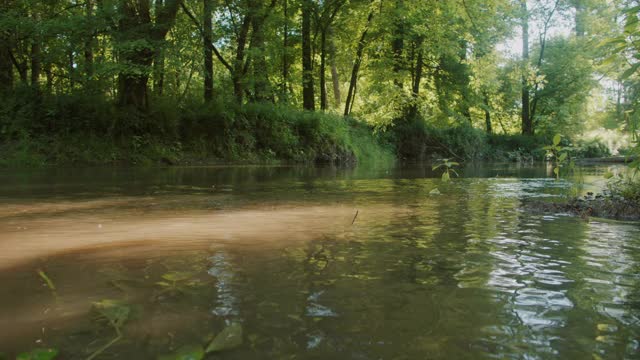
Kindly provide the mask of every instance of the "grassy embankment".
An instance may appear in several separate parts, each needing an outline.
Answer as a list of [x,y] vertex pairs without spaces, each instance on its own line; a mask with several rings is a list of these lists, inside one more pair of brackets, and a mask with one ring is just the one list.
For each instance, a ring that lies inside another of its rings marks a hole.
[[511,135],[488,135],[481,130],[465,125],[443,128],[430,127],[424,120],[398,121],[396,126],[383,132],[363,122],[320,112],[308,112],[268,103],[242,105],[215,103],[204,105],[178,106],[167,101],[156,102],[148,114],[120,110],[101,96],[69,95],[39,97],[39,101],[33,101],[34,95],[25,90],[4,99],[0,105],[0,165],[11,166],[135,164],[191,164],[240,163],[294,163],[387,164],[397,159],[427,159],[431,157],[446,157],[460,160],[483,159],[519,161],[534,158],[541,159],[544,153],[540,149],[546,138]]

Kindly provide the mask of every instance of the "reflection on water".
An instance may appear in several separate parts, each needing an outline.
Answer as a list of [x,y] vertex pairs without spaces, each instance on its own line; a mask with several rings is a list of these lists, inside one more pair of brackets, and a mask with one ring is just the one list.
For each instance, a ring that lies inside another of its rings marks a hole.
[[[292,358],[326,359],[503,358],[634,358],[640,349],[640,230],[637,225],[584,220],[562,215],[530,215],[520,208],[523,199],[531,197],[557,197],[571,190],[572,182],[545,179],[545,168],[467,167],[464,178],[445,185],[424,165],[372,171],[302,168],[204,168],[184,169],[37,171],[1,175],[0,198],[4,205],[0,212],[0,285],[0,322],[7,331],[0,332],[0,350],[10,355],[37,347],[58,347],[65,359],[85,358],[114,336],[108,329],[92,320],[91,303],[112,298],[129,304],[133,314],[123,328],[124,339],[107,350],[105,358],[153,358],[191,344],[207,345],[222,329],[241,329],[242,343],[220,354],[220,358],[239,359]],[[42,270],[56,286],[54,293],[37,273]],[[586,184],[602,170],[586,169]],[[442,195],[429,194],[437,186]]]

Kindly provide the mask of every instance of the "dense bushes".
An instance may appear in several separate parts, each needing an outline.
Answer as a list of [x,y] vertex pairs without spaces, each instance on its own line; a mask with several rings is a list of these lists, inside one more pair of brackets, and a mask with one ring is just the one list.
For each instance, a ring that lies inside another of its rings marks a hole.
[[411,121],[397,121],[397,125],[392,128],[392,137],[398,151],[398,157],[402,159],[421,160],[431,158],[456,158],[462,160],[485,158],[489,150],[486,133],[467,125],[445,128],[438,128],[428,125],[420,119]]
[[101,97],[82,94],[40,97],[38,102],[20,102],[21,98],[33,98],[33,94],[19,94],[14,97],[5,98],[0,105],[0,137],[2,141],[0,163],[7,165],[34,165],[52,163],[102,164],[107,163],[179,163],[237,161],[257,162],[274,161],[342,163],[368,162],[389,162],[394,158],[392,147],[375,134],[372,128],[354,120],[321,113],[306,112],[271,104],[247,104],[242,106],[221,103],[201,104],[180,107],[166,99],[157,102],[149,114],[142,114],[124,109],[118,109]]
[[[454,158],[460,160],[478,159],[508,161],[542,160],[545,154],[541,147],[551,141],[539,136],[503,135],[490,135],[465,123],[447,128],[438,128],[417,117],[411,119],[398,119],[393,127],[384,132],[378,132],[365,123],[331,114],[303,111],[267,103],[253,103],[242,105],[220,102],[179,106],[166,98],[156,100],[149,114],[117,108],[101,96],[86,94],[72,94],[52,96],[33,95],[31,88],[22,88],[13,95],[0,100],[0,165],[34,165],[52,163],[104,164],[109,163],[157,163],[268,162],[279,161],[311,163],[389,163],[395,158],[414,160],[427,160],[435,158]],[[608,149],[599,141],[580,141],[573,145],[568,142],[562,146],[571,146],[572,156],[593,157],[610,155]]]

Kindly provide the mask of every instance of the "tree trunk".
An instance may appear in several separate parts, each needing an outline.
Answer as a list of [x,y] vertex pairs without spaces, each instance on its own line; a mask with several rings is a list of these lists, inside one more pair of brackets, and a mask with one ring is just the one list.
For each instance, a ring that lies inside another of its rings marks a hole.
[[522,125],[522,135],[533,135],[534,133],[533,124],[530,115],[530,98],[529,87],[527,81],[527,75],[525,71],[529,61],[529,36],[528,32],[529,30],[528,17],[529,17],[526,0],[521,0],[522,22],[522,38],[523,68],[522,81],[522,111],[521,115]]
[[131,47],[131,43],[145,43],[150,45],[136,47],[132,50],[124,51],[119,54],[119,61],[123,68],[118,76],[118,102],[120,106],[125,107],[131,106],[141,111],[146,112],[149,106],[147,85],[154,58],[164,44],[166,35],[174,23],[179,4],[179,0],[168,0],[162,3],[156,2],[155,21],[151,21],[150,0],[136,0],[134,1],[119,1],[120,19],[118,25],[118,32],[116,40],[120,42],[123,47]]
[[245,63],[245,53],[249,30],[251,25],[251,17],[248,13],[244,18],[238,35],[236,51],[236,56],[233,67],[232,78],[234,89],[234,93],[236,100],[240,105],[243,101],[245,91],[244,87]]
[[13,89],[14,79],[13,67],[11,59],[10,47],[9,42],[6,38],[2,37],[0,39],[0,93],[5,92],[9,92]]
[[94,41],[93,18],[93,0],[85,0],[86,13],[87,21],[89,25],[88,33],[87,38],[84,45],[84,63],[85,83],[90,82],[94,74],[94,60],[93,45]]
[[492,133],[491,112],[490,114],[489,98],[488,95],[485,94],[483,98],[484,107],[485,119],[485,123],[487,135]]
[[[37,35],[35,35],[33,40],[32,38],[30,59],[31,65],[31,86],[35,89],[39,89],[39,81],[41,70],[41,54],[40,37]],[[34,20],[37,22],[40,18],[36,15],[34,15]]]
[[337,67],[336,58],[336,50],[335,45],[332,36],[329,41],[330,45],[329,46],[329,55],[331,63],[331,69],[334,99],[335,103],[335,107],[339,107],[341,104],[341,95],[339,75]]
[[148,80],[148,76],[144,75],[134,75],[120,74],[118,79],[119,87],[119,104],[122,106],[131,106],[139,110],[146,111],[149,105],[148,98],[148,89],[147,84]]
[[[254,94],[254,99],[258,101],[274,101],[274,99],[269,78],[268,66],[266,56],[266,50],[264,34],[264,24],[272,7],[266,7],[257,2],[252,2],[252,34],[251,45],[253,57]],[[271,6],[275,6],[274,2]]]
[[356,52],[356,56],[352,70],[349,88],[346,101],[345,106],[344,116],[349,116],[353,106],[352,102],[354,102],[356,85],[357,83],[358,74],[361,64],[366,42],[365,42],[367,33],[374,16],[374,12],[372,10],[368,16],[365,28],[359,40]]
[[67,53],[68,63],[68,68],[69,88],[72,90],[75,85],[76,76],[75,65],[75,60],[73,50],[70,43],[69,49]]
[[418,113],[418,99],[420,91],[420,87],[423,71],[423,61],[424,63],[423,55],[423,51],[422,47],[423,39],[419,39],[416,44],[417,52],[417,58],[414,69],[415,74],[412,86],[412,93],[413,101],[409,113],[410,117],[415,117]]
[[402,62],[404,47],[404,23],[402,13],[404,10],[404,0],[396,0],[396,5],[395,24],[393,32],[392,50],[393,54],[393,61],[394,83],[399,89],[403,89],[403,82],[401,78]]
[[213,53],[212,49],[209,45],[212,41],[212,0],[203,0],[203,22],[204,60],[204,102],[210,102],[213,98]]
[[289,33],[288,24],[288,0],[283,0],[283,14],[284,18],[283,31],[283,38],[282,61],[282,71],[281,94],[281,101],[286,102],[287,100],[287,86],[289,74],[288,51],[288,31]]
[[314,111],[315,109],[314,80],[313,82],[312,51],[311,32],[312,0],[303,0],[302,7],[302,49],[303,79],[302,83],[303,89],[303,109]]
[[326,54],[327,56],[326,43],[327,29],[323,28],[321,31],[321,51],[320,74],[320,80],[321,102],[321,110],[324,111],[327,109],[327,100],[326,77]]

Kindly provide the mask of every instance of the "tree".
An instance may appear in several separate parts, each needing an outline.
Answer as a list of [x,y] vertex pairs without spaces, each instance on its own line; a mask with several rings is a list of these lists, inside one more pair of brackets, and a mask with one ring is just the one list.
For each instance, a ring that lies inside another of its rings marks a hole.
[[315,100],[313,74],[312,49],[311,36],[311,21],[313,10],[313,2],[310,0],[302,0],[302,68],[303,108],[311,111],[315,110]]
[[148,82],[151,66],[155,55],[163,45],[166,35],[173,25],[179,6],[179,0],[167,0],[163,3],[156,3],[155,20],[151,14],[150,0],[138,0],[132,1],[120,0],[118,4],[119,15],[116,39],[120,66],[118,82],[119,104],[124,107],[131,106],[145,113],[149,109],[148,94]]

